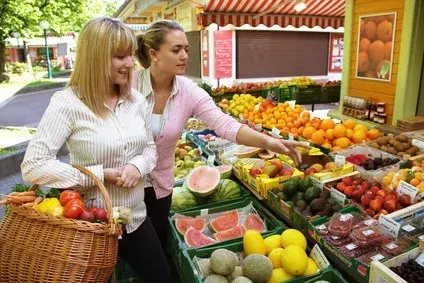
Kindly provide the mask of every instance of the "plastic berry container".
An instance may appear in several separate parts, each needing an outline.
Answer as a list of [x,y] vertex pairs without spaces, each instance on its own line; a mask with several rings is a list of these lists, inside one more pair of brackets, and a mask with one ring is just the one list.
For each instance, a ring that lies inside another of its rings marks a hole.
[[325,237],[325,241],[326,241],[331,245],[335,247],[339,247],[347,244],[352,242],[352,240],[348,237],[341,238],[341,237],[329,235]]
[[352,230],[355,229],[363,227],[367,227],[376,226],[378,225],[378,221],[370,217],[367,217],[367,218],[359,222],[352,227]]
[[372,261],[381,261],[386,260],[391,258],[393,257],[387,254],[382,251],[373,251],[359,257],[358,260],[363,263],[369,266],[370,266]]
[[326,223],[319,225],[315,226],[315,228],[319,234],[320,235],[323,237],[327,236],[328,234],[329,236],[328,227],[328,223]]
[[355,244],[351,242],[352,243],[350,243],[339,248],[339,251],[344,255],[349,258],[355,258],[360,257],[360,256],[370,252],[372,249],[369,247],[360,247]]
[[348,213],[344,214],[336,213],[331,219],[329,223],[328,230],[331,235],[341,237],[341,238],[348,237],[354,222],[354,217],[352,214]]
[[353,229],[350,235],[350,237],[356,245],[360,246],[361,247],[369,246],[373,246],[381,242],[384,238],[385,237],[383,233],[378,227],[374,226],[369,226],[371,227],[363,227],[355,229]]
[[393,257],[397,256],[401,254],[407,249],[410,247],[410,240],[405,238],[398,238],[397,240],[389,239],[387,239],[383,240],[382,244],[379,249],[382,252],[392,257]]

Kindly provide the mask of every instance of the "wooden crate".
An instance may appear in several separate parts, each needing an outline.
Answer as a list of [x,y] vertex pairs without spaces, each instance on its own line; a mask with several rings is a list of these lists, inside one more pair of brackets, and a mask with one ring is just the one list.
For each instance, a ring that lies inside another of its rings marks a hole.
[[416,117],[402,118],[397,121],[397,126],[403,130],[408,131],[412,131],[424,129],[424,116],[414,116]]

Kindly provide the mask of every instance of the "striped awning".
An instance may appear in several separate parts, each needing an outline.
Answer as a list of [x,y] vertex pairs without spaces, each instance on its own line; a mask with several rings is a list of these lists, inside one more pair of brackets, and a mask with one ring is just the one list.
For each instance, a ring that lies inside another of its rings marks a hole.
[[294,10],[297,1],[275,0],[210,0],[206,5],[202,17],[202,22],[203,26],[207,26],[213,23],[223,26],[230,24],[238,27],[245,24],[248,24],[255,27],[261,24],[270,27],[277,25],[282,27],[286,27],[290,25],[296,27],[306,26],[311,28],[317,26],[322,28],[331,27],[336,29],[344,26],[344,17],[346,0],[303,0],[307,7],[299,13]]

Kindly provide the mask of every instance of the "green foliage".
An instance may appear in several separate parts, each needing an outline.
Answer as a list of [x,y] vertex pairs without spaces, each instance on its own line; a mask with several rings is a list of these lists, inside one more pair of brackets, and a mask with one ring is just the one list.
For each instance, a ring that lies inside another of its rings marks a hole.
[[27,64],[22,62],[13,62],[15,63],[10,63],[7,68],[12,74],[16,74],[21,75],[25,72],[27,71]]
[[61,67],[60,68],[60,64],[58,60],[51,60],[51,64],[52,72],[56,72],[60,71]]

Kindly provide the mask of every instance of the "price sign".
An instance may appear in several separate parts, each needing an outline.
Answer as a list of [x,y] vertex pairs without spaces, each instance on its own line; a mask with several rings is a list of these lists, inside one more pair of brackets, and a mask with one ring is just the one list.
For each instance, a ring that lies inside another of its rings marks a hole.
[[213,166],[215,161],[216,157],[215,155],[210,155],[207,159],[207,163],[209,166]]
[[416,259],[415,261],[419,264],[424,267],[424,253],[421,253]]
[[318,266],[320,269],[324,269],[330,266],[330,264],[329,262],[322,251],[318,245],[317,243],[313,248],[310,253],[310,256]]
[[315,178],[311,178],[313,185],[318,188],[322,191],[324,187],[324,183]]
[[412,139],[412,145],[416,146],[421,149],[424,149],[424,141],[423,141],[416,139]]
[[404,181],[401,181],[398,186],[397,189],[397,193],[400,195],[404,194],[410,196],[412,201],[413,200],[414,200],[418,192],[418,188],[415,188],[417,187],[411,185]]
[[331,190],[331,197],[335,199],[339,205],[340,204],[342,207],[345,203],[346,197],[346,195],[333,188]]
[[386,234],[394,238],[397,238],[401,225],[401,224],[392,219],[391,219],[384,215],[381,215],[379,219],[379,226],[384,230]]
[[341,155],[336,155],[335,158],[335,163],[340,167],[344,166],[346,163],[346,157]]
[[294,139],[294,135],[291,133],[289,133],[288,136],[290,141],[293,141]]
[[292,101],[287,101],[287,102],[290,108],[291,107],[293,110],[295,108],[296,100],[290,100]]

